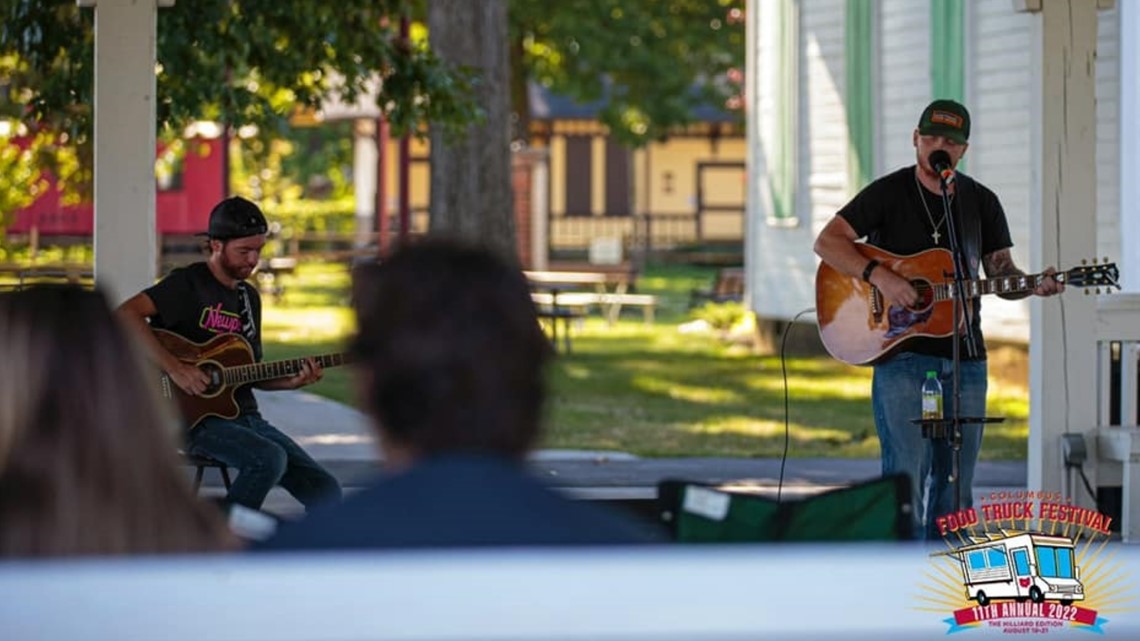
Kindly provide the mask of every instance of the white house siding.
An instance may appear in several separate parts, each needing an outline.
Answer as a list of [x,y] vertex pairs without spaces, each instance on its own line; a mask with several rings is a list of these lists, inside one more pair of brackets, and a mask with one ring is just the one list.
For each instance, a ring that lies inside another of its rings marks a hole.
[[[770,191],[767,167],[776,135],[780,63],[779,48],[778,3],[761,0],[751,0],[747,12],[749,69],[753,70],[748,79],[748,107],[750,115],[747,124],[748,153],[747,157],[748,193],[746,204],[746,263],[750,276],[746,281],[753,309],[764,315],[775,315],[772,304],[773,296],[769,274],[774,274],[782,262],[770,236],[773,231],[766,222],[772,215],[772,196]],[[802,290],[801,283],[795,290]]]
[[[1033,85],[1033,64],[1032,15],[1015,12],[1008,0],[978,0],[967,5],[966,26],[966,46],[967,52],[966,83],[967,101],[972,117],[971,141],[966,171],[995,191],[1004,206],[1014,246],[1012,250],[1015,262],[1029,272],[1044,266],[1030,264],[1029,246],[1031,141],[1030,103],[1039,93]],[[1028,307],[1025,301],[1008,301],[991,295],[984,300],[983,329],[988,337],[1024,340],[1028,339]]]
[[1096,152],[1097,190],[1097,257],[1107,257],[1111,260],[1120,260],[1121,211],[1120,202],[1120,24],[1119,11],[1114,3],[1114,9],[1099,11],[1098,16],[1098,34],[1096,70],[1097,148]]
[[915,154],[911,137],[922,109],[929,102],[931,83],[929,75],[930,43],[929,29],[930,9],[926,3],[909,0],[884,0],[879,7],[880,58],[881,66],[879,93],[877,100],[879,117],[876,126],[878,137],[876,152],[876,174],[881,175],[914,162]]
[[[845,0],[804,0],[799,3],[799,68],[796,209],[797,224],[793,226],[773,226],[754,214],[750,222],[753,232],[749,249],[749,289],[754,310],[765,318],[791,318],[799,312],[814,305],[814,277],[817,263],[811,247],[818,229],[847,201],[846,180],[847,131],[843,101]],[[761,132],[772,129],[763,112],[757,125]],[[758,57],[764,58],[765,48],[761,44],[757,50]],[[764,182],[753,173],[752,182]],[[762,88],[766,83],[760,78],[757,85]],[[760,59],[758,66],[763,69],[766,63]],[[762,211],[763,205],[749,209]],[[757,171],[755,162],[749,172]],[[765,98],[757,97],[763,106]]]
[[845,0],[816,0],[801,3],[801,38],[803,62],[801,69],[801,121],[805,126],[800,145],[807,152],[800,155],[799,191],[809,198],[798,208],[814,221],[827,221],[848,199],[846,167],[848,139],[844,104],[845,66],[844,37]]
[[[749,286],[753,308],[761,317],[787,319],[814,303],[814,274],[817,262],[811,248],[815,235],[846,200],[846,122],[843,105],[844,3],[840,0],[803,0],[798,3],[800,47],[797,202],[798,227],[772,227],[754,213],[750,219]],[[1040,63],[1033,34],[1033,14],[1015,12],[1009,0],[971,0],[965,9],[966,102],[974,119],[966,170],[996,192],[1005,208],[1012,235],[1014,261],[1031,272],[1045,267],[1030,260],[1031,179],[1032,101],[1040,99],[1033,68]],[[910,136],[922,107],[930,98],[929,3],[910,0],[883,0],[878,7],[878,70],[867,70],[876,76],[876,174],[914,162]],[[1098,126],[1098,253],[1114,258],[1119,252],[1119,27],[1118,10],[1100,11],[1097,70]],[[1027,301],[1010,302],[991,295],[985,299],[984,329],[989,337],[1023,341],[1029,338]],[[772,120],[762,107],[758,112],[759,127],[771,130]],[[764,44],[756,43],[756,51],[763,58]],[[759,174],[752,173],[753,183],[763,183]],[[763,87],[767,79],[758,77],[756,86]],[[755,67],[764,74],[763,60]]]

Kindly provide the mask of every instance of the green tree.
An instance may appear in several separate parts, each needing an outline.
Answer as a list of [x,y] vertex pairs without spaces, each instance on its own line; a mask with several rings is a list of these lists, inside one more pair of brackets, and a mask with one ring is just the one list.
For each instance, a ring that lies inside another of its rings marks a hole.
[[[159,127],[179,131],[192,120],[212,119],[233,125],[255,125],[266,137],[283,130],[288,118],[299,109],[314,109],[334,94],[349,103],[375,89],[376,100],[396,133],[414,130],[428,121],[455,133],[479,114],[471,95],[470,77],[460,68],[445,67],[427,45],[400,37],[394,25],[410,9],[407,0],[194,0],[157,11],[157,116]],[[94,62],[93,10],[79,8],[74,0],[0,0],[0,57],[11,57],[20,63],[0,66],[0,113],[43,124],[81,144],[89,142]]]
[[552,3],[529,0],[510,0],[510,24],[513,107],[518,119],[517,137],[527,131],[530,118],[525,84],[531,80],[582,103],[606,99],[600,117],[615,138],[635,146],[666,136],[670,128],[691,122],[694,107],[706,105],[735,107],[741,90],[745,50],[744,0],[564,0]]
[[26,206],[32,202],[44,185],[42,175],[34,161],[34,150],[24,146],[18,145],[11,141],[7,132],[0,136],[0,241],[4,240],[4,230],[9,222],[8,217],[13,211]]

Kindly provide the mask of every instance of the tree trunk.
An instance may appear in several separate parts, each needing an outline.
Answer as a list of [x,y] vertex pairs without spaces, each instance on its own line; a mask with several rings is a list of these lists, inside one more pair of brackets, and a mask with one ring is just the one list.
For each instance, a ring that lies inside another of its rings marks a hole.
[[491,248],[501,255],[518,261],[511,184],[510,129],[510,98],[507,7],[505,0],[429,0],[428,25],[433,49],[449,64],[473,67],[479,75],[476,93],[479,104],[485,113],[485,119],[469,128],[463,140],[447,140],[436,128],[431,131],[431,209],[429,234],[450,236]]

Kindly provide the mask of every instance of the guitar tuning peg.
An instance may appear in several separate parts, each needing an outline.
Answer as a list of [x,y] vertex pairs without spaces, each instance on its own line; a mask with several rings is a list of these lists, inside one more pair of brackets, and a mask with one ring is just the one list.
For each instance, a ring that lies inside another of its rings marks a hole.
[[1098,287],[1094,290],[1097,295],[1101,294],[1101,289],[1102,288]]
[[1084,291],[1084,293],[1086,296],[1090,294],[1090,292],[1088,288],[1085,288]]
[[1086,259],[1081,259],[1081,263],[1082,265],[1086,265],[1088,264],[1088,260]]
[[1107,264],[1109,260],[1107,256],[1103,258],[1102,261],[1105,264]]

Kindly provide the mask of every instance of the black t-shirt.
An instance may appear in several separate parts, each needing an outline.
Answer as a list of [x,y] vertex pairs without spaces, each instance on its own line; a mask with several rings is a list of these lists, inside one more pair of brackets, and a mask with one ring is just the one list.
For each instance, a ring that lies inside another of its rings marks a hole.
[[[868,243],[895,254],[910,255],[936,247],[948,249],[947,227],[941,195],[929,191],[917,182],[913,164],[876,180],[861,191],[838,212],[852,227],[860,237],[865,237]],[[1012,246],[1008,223],[999,200],[994,192],[974,180],[959,182],[958,192],[951,202],[956,230],[962,231],[960,203],[964,202],[977,211],[981,235],[980,248],[981,257]],[[903,350],[947,358],[952,356],[953,345],[950,338],[933,338],[917,337],[904,343]],[[979,323],[974,323],[975,343],[979,352],[971,356],[968,352],[966,341],[962,341],[960,354],[963,359],[980,359],[986,356]],[[974,300],[975,318],[980,318],[981,300]],[[936,227],[939,234],[939,244],[935,244],[933,236]],[[976,273],[980,272],[979,266],[972,264],[971,269]]]
[[[158,314],[150,319],[152,327],[171,331],[195,343],[205,343],[219,334],[234,333],[242,335],[249,343],[258,362],[263,357],[259,329],[261,322],[261,301],[257,289],[243,281],[239,281],[236,289],[230,289],[216,279],[205,262],[198,262],[185,267],[176,269],[158,283],[144,291],[157,307]],[[235,390],[234,398],[243,414],[257,411],[257,405],[250,386],[246,385]]]

